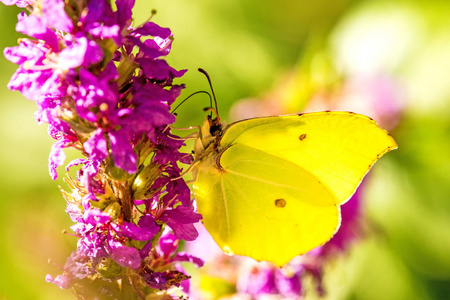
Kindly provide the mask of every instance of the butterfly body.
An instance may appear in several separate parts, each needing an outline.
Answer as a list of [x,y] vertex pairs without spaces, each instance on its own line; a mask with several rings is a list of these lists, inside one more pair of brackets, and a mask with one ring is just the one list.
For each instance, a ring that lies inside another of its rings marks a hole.
[[249,256],[257,260],[270,261],[281,267],[291,259],[327,242],[338,229],[340,222],[340,207],[353,193],[366,173],[380,156],[396,147],[395,141],[370,118],[349,112],[319,112],[305,114],[257,118],[239,121],[222,128],[219,118],[208,118],[203,125],[195,146],[194,191],[199,211],[203,216],[204,225],[221,248],[227,253]]

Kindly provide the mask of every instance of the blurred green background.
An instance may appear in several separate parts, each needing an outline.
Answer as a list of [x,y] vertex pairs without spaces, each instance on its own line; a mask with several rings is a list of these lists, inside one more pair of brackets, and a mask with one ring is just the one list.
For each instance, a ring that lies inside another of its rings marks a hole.
[[[365,206],[372,233],[345,258],[334,262],[327,276],[328,299],[450,299],[450,16],[450,1],[444,1],[270,0],[168,1],[137,0],[135,24],[142,24],[155,7],[158,12],[152,20],[163,26],[171,28],[176,38],[168,60],[176,69],[190,69],[182,80],[187,86],[181,98],[199,90],[208,90],[207,80],[195,70],[200,67],[207,70],[212,78],[222,118],[228,121],[250,115],[288,113],[329,107],[362,112],[373,117],[389,130],[399,144],[399,149],[387,155],[374,167],[365,201]],[[75,239],[60,233],[73,224],[64,212],[65,204],[57,186],[65,184],[60,180],[53,182],[48,175],[47,161],[52,141],[46,131],[46,126],[36,126],[33,116],[36,106],[18,93],[8,91],[6,85],[17,66],[0,57],[1,122],[0,131],[1,148],[0,209],[0,299],[73,299],[70,293],[44,281],[46,273],[60,274],[56,266],[47,262],[50,257],[55,264],[64,265],[66,258],[75,247]],[[205,116],[201,109],[208,105],[206,96],[198,96],[179,107],[177,127],[200,125]],[[0,5],[1,48],[15,45],[19,36],[14,30],[18,8]]]

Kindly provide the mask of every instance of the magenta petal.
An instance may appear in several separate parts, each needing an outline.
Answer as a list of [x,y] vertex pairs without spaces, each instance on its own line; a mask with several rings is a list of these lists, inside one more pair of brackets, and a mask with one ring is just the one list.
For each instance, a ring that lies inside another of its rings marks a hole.
[[167,39],[171,34],[171,30],[169,28],[165,28],[158,25],[152,22],[148,22],[136,29],[132,32],[143,36],[148,36],[159,37],[163,39]]
[[149,233],[151,237],[152,237],[158,233],[161,227],[157,224],[153,215],[149,214],[148,214],[141,217],[138,222],[138,226]]
[[73,28],[73,23],[66,13],[64,8],[65,4],[63,0],[44,0],[41,6],[42,8],[43,17],[48,25],[52,28],[66,32],[71,32]]
[[133,0],[116,0],[116,4],[117,8],[116,14],[118,15],[117,20],[119,25],[123,28],[123,27],[127,28],[129,26],[132,19],[132,9],[135,5],[135,1]]
[[111,254],[111,258],[121,266],[126,268],[127,267],[131,268],[132,269],[138,269],[140,266],[141,262],[141,258],[137,249],[131,247],[127,247],[122,245],[119,243],[112,249],[113,253]]
[[[83,62],[84,56],[85,51],[86,53],[86,45],[87,47],[86,41],[81,40],[80,43],[76,43],[66,48],[60,53],[59,62],[58,66],[63,70],[67,70],[71,68],[76,68],[80,66]],[[84,42],[86,43],[81,43]]]
[[149,254],[152,248],[152,243],[150,241],[145,244],[145,245],[139,252],[141,259],[142,259],[146,258]]
[[85,164],[89,161],[88,160],[80,158],[79,159],[75,159],[70,162],[70,163],[66,165],[66,168],[65,166],[66,171],[69,171],[70,168],[74,166],[76,166],[81,164]]
[[89,209],[85,211],[83,218],[85,223],[94,225],[95,226],[99,224],[104,224],[110,221],[111,217],[107,214],[97,209]]
[[197,267],[199,268],[203,266],[204,265],[204,261],[201,259],[190,254],[186,252],[178,252],[172,259],[172,261],[184,262],[188,262],[192,263]]
[[199,214],[194,212],[192,208],[183,206],[178,206],[174,209],[164,211],[159,219],[167,223],[167,225],[171,228],[178,239],[183,239],[189,241],[195,240],[198,236],[198,233],[196,229],[192,224],[201,220],[202,216]]
[[[170,89],[170,93],[173,100],[174,101],[169,102],[170,106],[175,100],[175,99],[179,97],[181,93],[182,89],[186,88],[185,87],[184,85],[173,85]],[[178,72],[183,72],[183,74],[188,70],[182,70]]]
[[[82,67],[80,71],[80,82],[73,96],[76,102],[77,110],[80,117],[92,122],[97,122],[100,117],[114,118],[114,109],[117,105],[118,99],[117,82],[110,82],[117,74],[116,70],[111,68],[109,63],[102,74],[96,76]],[[97,112],[100,106],[106,106],[106,107],[103,111]]]
[[76,68],[82,65],[87,67],[94,63],[98,63],[103,57],[103,53],[100,47],[93,41],[88,40],[86,37],[81,37],[76,40],[76,43],[75,43],[61,51],[59,59],[59,67],[64,70],[67,70],[71,68]]
[[137,170],[137,157],[134,151],[129,137],[123,129],[119,131],[113,131],[108,134],[110,142],[111,149],[115,165],[120,168],[131,174],[135,173]]
[[53,283],[57,285],[62,289],[67,289],[71,287],[73,283],[73,279],[72,279],[68,276],[63,275],[59,275],[55,278],[54,278],[49,274],[47,274],[45,278],[46,281],[50,283]]
[[53,51],[58,52],[58,40],[57,36],[55,32],[49,29],[42,19],[35,15],[28,15],[30,16],[22,17],[15,27],[17,31],[30,36],[44,41],[51,47]]
[[13,5],[15,5],[22,8],[27,6],[30,5],[36,1],[37,0],[0,0],[2,3],[8,6]]
[[[66,210],[65,211],[70,217],[73,222],[83,222],[83,216],[80,209],[77,204],[71,203],[72,202],[67,202]],[[75,229],[74,231],[78,230],[77,229],[77,226],[75,225],[73,225]]]
[[116,25],[112,25],[114,26],[99,26],[92,28],[88,31],[93,37],[100,39],[106,39],[110,38],[115,40],[117,44],[120,37],[120,27]]
[[168,257],[173,254],[176,250],[178,246],[178,240],[175,235],[171,233],[167,233],[160,238],[159,243],[159,247],[161,251],[161,255],[167,257]]
[[182,239],[187,241],[191,241],[195,240],[198,236],[198,233],[196,229],[193,224],[183,224],[171,219],[167,223],[167,224],[174,232],[177,237],[177,238]]
[[102,49],[94,41],[88,40],[87,50],[85,54],[83,65],[86,68],[93,64],[100,62],[103,58],[104,54]]
[[89,1],[87,8],[88,13],[83,21],[86,23],[106,24],[110,25],[114,20],[114,15],[108,0],[97,0],[95,1]]
[[178,206],[174,209],[170,210],[166,210],[162,215],[161,220],[173,219],[174,220],[183,224],[195,223],[201,220],[202,218],[201,214],[196,213],[194,212],[192,207],[180,206]]
[[187,70],[178,71],[168,65],[167,61],[160,59],[140,59],[139,62],[146,75],[150,78],[160,80],[164,80],[168,78],[175,77],[181,77]]
[[238,279],[237,286],[237,290],[240,292],[246,293],[256,298],[261,294],[276,294],[277,290],[275,285],[274,274],[274,270],[272,266],[267,265],[263,265],[258,267],[256,271],[254,270],[249,270],[248,273],[240,273]]
[[83,145],[84,148],[89,155],[92,161],[100,162],[102,161],[107,157],[108,153],[107,141],[106,140],[103,134],[103,130],[99,128]]
[[66,157],[63,150],[65,143],[64,139],[59,141],[55,142],[52,146],[49,159],[49,172],[51,176],[51,177],[54,181],[58,176],[57,171],[56,172],[57,167],[63,165]]
[[148,215],[142,217],[136,226],[134,223],[125,222],[120,225],[115,224],[111,224],[116,232],[123,236],[137,240],[142,241],[147,241],[152,239],[158,232],[160,228],[156,223],[153,217],[149,215]]
[[19,67],[15,73],[12,77],[8,84],[8,88],[11,90],[17,90],[21,92],[26,98],[30,100],[34,100],[46,94],[47,90],[45,92],[44,85],[48,79],[54,82],[54,75],[58,73],[52,73],[52,70],[44,70],[40,71],[26,70]]
[[275,282],[279,293],[285,297],[298,297],[302,292],[301,277],[302,273],[297,272],[292,275],[293,276],[288,277],[284,275],[281,271],[277,270],[275,272]]
[[171,39],[163,39],[156,37],[152,40],[152,39],[145,40],[140,46],[141,51],[146,55],[151,58],[155,58],[168,55],[169,54],[171,49],[172,41]]
[[12,47],[8,47],[4,49],[4,55],[7,59],[13,63],[21,65],[26,62],[32,65],[38,64],[42,64],[42,62],[45,58],[47,52],[42,49],[42,47],[38,47],[37,45],[33,43],[28,40],[22,40],[18,46]]

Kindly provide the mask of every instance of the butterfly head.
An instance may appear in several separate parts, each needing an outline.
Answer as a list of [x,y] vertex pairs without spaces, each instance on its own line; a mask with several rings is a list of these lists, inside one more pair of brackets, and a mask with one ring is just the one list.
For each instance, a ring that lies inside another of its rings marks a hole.
[[220,135],[220,134],[222,131],[222,124],[219,117],[213,118],[210,117],[212,116],[208,116],[206,122],[208,122],[209,132],[210,135],[214,137]]
[[217,146],[220,140],[220,137],[223,131],[223,126],[220,119],[218,112],[218,107],[217,102],[211,82],[210,78],[207,72],[200,68],[198,70],[205,75],[209,83],[213,97],[215,106],[213,108],[212,101],[210,102],[210,106],[204,109],[205,112],[209,110],[212,114],[208,115],[200,130],[196,143],[194,147],[194,157],[196,161],[200,160],[204,155],[216,150],[217,150]]
[[209,115],[208,115],[202,127],[200,137],[199,137],[203,142],[206,148],[215,138],[221,134],[222,130],[222,125],[221,121],[219,117],[214,117],[214,118]]
[[194,152],[195,160],[197,160],[206,152],[207,148],[209,152],[214,150],[212,146],[216,145],[223,130],[223,126],[218,116],[214,117],[208,115],[202,126],[200,131],[196,142],[194,148]]

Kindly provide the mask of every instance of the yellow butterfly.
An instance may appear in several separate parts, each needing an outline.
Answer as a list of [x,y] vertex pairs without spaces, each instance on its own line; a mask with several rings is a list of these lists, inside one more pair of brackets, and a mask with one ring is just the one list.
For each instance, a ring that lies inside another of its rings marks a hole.
[[351,112],[329,111],[291,115],[255,118],[239,121],[226,126],[222,124],[217,112],[217,103],[209,76],[202,68],[198,70],[208,78],[215,103],[215,118],[208,116],[200,130],[194,148],[194,161],[192,165],[194,178],[194,192],[198,208],[203,217],[203,224],[216,242],[226,253],[248,256],[260,261],[268,261],[282,267],[293,258],[327,242],[338,230],[340,223],[340,206],[349,199],[373,164],[385,153],[398,147],[392,137],[369,117]]
[[249,256],[259,261],[269,261],[281,267],[291,259],[327,242],[340,227],[340,205],[348,200],[371,167],[384,153],[397,148],[396,142],[369,117],[349,112],[326,111],[292,115],[256,118],[239,121],[223,127],[219,118],[208,117],[202,127],[194,149],[194,191],[199,211],[203,216],[203,224],[217,243],[226,253]]

